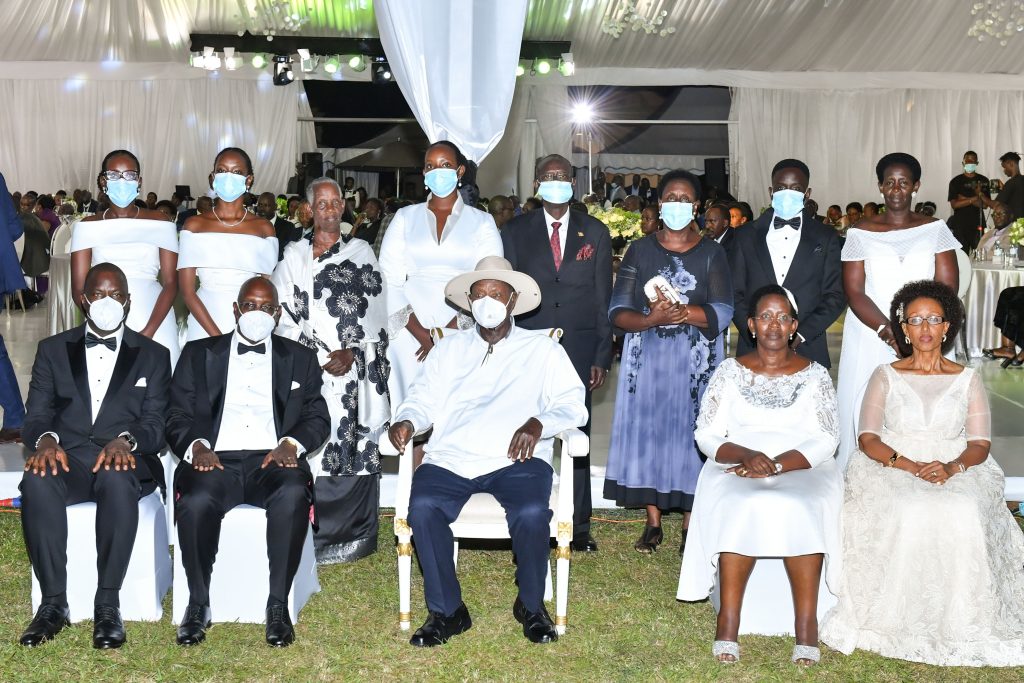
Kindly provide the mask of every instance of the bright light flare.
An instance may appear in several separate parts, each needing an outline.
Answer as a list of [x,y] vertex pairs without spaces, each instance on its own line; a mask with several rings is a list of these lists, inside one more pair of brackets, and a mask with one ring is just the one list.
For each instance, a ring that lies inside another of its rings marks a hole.
[[590,103],[584,102],[579,102],[573,105],[572,112],[572,120],[574,124],[585,125],[592,123],[595,118],[595,112],[593,107]]

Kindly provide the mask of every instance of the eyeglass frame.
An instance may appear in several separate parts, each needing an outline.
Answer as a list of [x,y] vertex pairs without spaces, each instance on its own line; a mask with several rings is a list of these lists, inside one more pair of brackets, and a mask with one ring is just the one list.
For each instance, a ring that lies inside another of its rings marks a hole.
[[[903,323],[915,327],[921,326],[925,321],[931,326],[936,326],[949,321],[942,316],[934,315],[930,315],[928,316],[912,316],[901,321]],[[916,319],[919,322],[911,322]]]
[[[120,171],[111,169],[111,170],[101,171],[100,177],[112,182],[124,179],[129,182],[141,180],[141,172],[133,170]],[[135,177],[129,177],[129,174],[133,176]]]

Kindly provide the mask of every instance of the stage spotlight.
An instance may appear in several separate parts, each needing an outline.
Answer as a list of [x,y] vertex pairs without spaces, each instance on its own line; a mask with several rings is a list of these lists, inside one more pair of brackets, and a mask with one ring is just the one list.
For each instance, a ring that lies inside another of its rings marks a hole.
[[559,62],[558,70],[562,75],[567,77],[573,75],[575,70],[574,63],[574,59],[572,53],[563,53]]
[[329,74],[334,74],[339,70],[340,66],[340,58],[336,55],[326,58],[324,65],[324,71]]
[[267,64],[267,56],[262,53],[258,53],[253,55],[250,62],[252,67],[256,69],[263,69]]
[[572,114],[572,121],[577,124],[584,125],[589,124],[594,121],[595,113],[591,104],[584,102],[579,102],[573,105]]
[[221,60],[213,47],[206,46],[203,50],[203,65],[206,70],[216,70],[220,68],[221,64]]
[[551,61],[544,59],[537,59],[534,63],[533,71],[541,75],[546,75],[550,73],[552,66]]
[[277,86],[283,86],[292,83],[294,79],[294,75],[290,64],[292,59],[287,55],[274,55],[273,59],[274,67],[273,84]]
[[349,60],[348,65],[353,71],[360,72],[364,71],[367,67],[367,62],[364,56],[360,55],[353,55]]
[[235,48],[231,47],[225,47],[223,51],[224,55],[223,61],[224,65],[227,70],[237,70],[242,62],[241,58],[235,56]]
[[190,53],[190,65],[197,68],[204,68],[205,64],[205,58],[203,53],[199,51]]
[[526,71],[525,67],[522,63],[518,63],[516,69],[516,76],[517,78],[525,75]]
[[311,55],[310,50],[301,48],[297,50],[300,60],[300,67],[303,73],[314,73],[319,65],[320,57]]
[[393,75],[387,62],[382,60],[377,62],[372,66],[372,82],[375,84],[385,84],[393,82]]

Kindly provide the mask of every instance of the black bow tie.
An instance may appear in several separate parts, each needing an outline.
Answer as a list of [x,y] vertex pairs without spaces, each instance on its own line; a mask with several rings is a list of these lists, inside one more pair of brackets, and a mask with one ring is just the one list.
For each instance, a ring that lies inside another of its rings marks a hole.
[[114,337],[102,338],[88,332],[85,339],[85,344],[88,349],[98,345],[104,346],[112,351],[116,350],[116,340]]
[[265,344],[261,344],[253,346],[246,345],[239,342],[237,346],[237,351],[239,355],[243,355],[249,352],[253,352],[261,354],[264,354],[266,350]]
[[788,220],[776,216],[773,220],[773,226],[775,230],[786,226],[796,229],[800,229],[801,220],[800,215]]

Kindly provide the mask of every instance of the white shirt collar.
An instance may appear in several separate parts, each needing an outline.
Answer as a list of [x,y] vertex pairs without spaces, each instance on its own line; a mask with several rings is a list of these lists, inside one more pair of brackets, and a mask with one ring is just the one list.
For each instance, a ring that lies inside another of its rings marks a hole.
[[554,222],[559,222],[560,224],[559,231],[566,230],[569,223],[570,210],[568,208],[564,214],[560,219],[556,219],[547,212],[546,208],[542,208],[547,226],[551,231]]
[[253,347],[264,345],[266,345],[268,352],[273,334],[270,335],[261,342],[253,343],[245,339],[240,333],[236,327],[233,332],[231,346],[231,353],[237,356],[237,345],[241,344],[241,345]]

